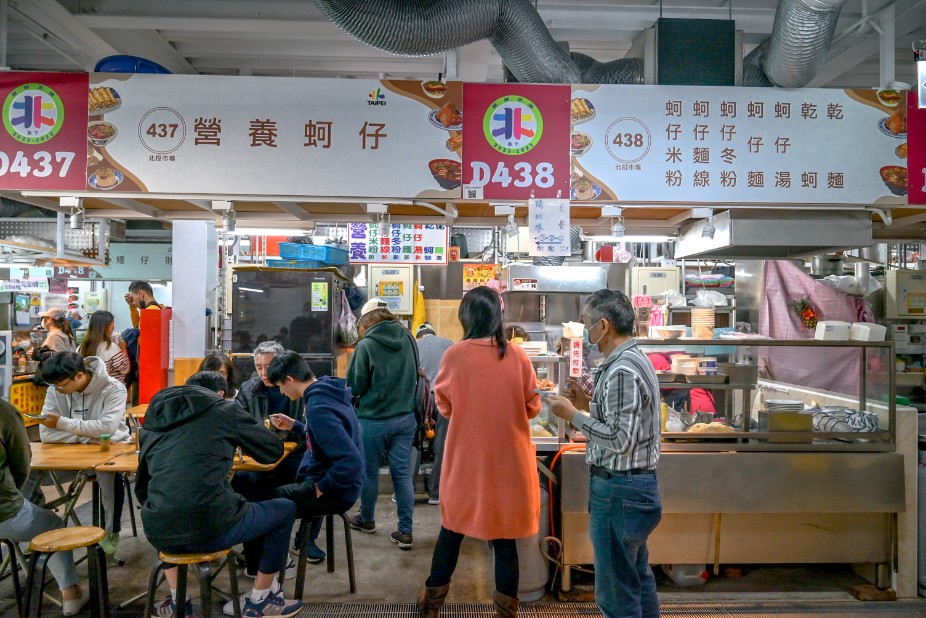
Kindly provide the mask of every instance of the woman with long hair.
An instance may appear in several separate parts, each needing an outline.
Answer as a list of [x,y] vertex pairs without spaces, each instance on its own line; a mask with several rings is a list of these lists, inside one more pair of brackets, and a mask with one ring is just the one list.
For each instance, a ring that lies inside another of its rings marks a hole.
[[533,365],[521,347],[506,341],[499,297],[490,287],[480,286],[466,293],[461,302],[458,314],[465,337],[445,352],[434,388],[438,410],[449,422],[441,473],[441,527],[434,551],[430,574],[418,599],[419,614],[423,618],[437,618],[448,593],[463,538],[467,536],[491,541],[494,550],[496,591],[493,598],[498,618],[516,618],[518,611],[519,568],[516,539],[529,537],[537,532],[540,499],[536,455],[530,433],[530,419],[538,415],[541,408]]
[[124,342],[114,332],[115,328],[114,315],[107,311],[98,310],[94,312],[90,317],[87,333],[79,349],[79,353],[82,357],[97,356],[104,362],[108,374],[124,384],[130,369],[130,362]]
[[237,393],[239,385],[239,381],[234,364],[228,355],[221,353],[214,353],[205,357],[198,367],[197,372],[208,371],[213,371],[217,372],[223,376],[227,382],[228,388],[225,394],[227,398],[234,398]]
[[41,323],[42,327],[49,333],[41,347],[46,348],[54,353],[65,352],[72,352],[76,351],[75,337],[72,329],[63,309],[53,308],[40,313]]

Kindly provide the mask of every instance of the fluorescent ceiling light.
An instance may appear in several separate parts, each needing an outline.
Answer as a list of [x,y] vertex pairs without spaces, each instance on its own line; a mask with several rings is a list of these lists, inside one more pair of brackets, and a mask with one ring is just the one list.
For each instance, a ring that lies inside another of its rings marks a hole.
[[244,291],[260,293],[264,293],[264,290],[260,289],[245,287],[238,287],[239,291]]
[[626,235],[622,236],[608,235],[592,235],[590,236],[582,236],[583,240],[602,242],[644,243],[649,243],[670,242],[675,240],[675,237],[660,235]]

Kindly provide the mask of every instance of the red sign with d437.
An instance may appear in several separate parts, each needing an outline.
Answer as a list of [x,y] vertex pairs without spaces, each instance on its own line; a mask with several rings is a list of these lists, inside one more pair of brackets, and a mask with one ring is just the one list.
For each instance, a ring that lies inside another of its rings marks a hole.
[[0,100],[3,128],[0,132],[0,189],[31,190],[83,190],[86,184],[88,103],[88,74],[15,72],[1,72],[0,77]]
[[525,200],[531,198],[568,198],[570,173],[569,128],[571,91],[569,86],[508,84],[468,84],[464,85],[463,98],[463,199],[492,200]]

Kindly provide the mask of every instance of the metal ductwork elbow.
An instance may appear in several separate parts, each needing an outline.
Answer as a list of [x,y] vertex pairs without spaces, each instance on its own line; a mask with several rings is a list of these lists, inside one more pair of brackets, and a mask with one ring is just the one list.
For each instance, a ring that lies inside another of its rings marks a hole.
[[744,86],[776,85],[780,87],[797,88],[804,86],[817,75],[825,63],[835,30],[838,17],[845,0],[779,0],[771,38],[751,52],[744,61]]

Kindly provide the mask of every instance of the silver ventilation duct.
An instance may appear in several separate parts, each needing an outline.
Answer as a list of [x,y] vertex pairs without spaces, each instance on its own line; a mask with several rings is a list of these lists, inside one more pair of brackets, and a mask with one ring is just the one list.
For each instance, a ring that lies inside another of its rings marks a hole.
[[779,0],[771,38],[751,52],[744,60],[744,86],[762,86],[771,84],[788,88],[798,88],[804,86],[822,69],[832,41],[840,11],[845,0]]
[[[530,0],[386,0],[362,2],[351,0],[314,0],[318,8],[337,25],[366,44],[397,55],[418,56],[436,54],[488,38],[517,80],[527,83],[610,83],[631,84],[643,82],[642,62],[637,59],[623,59],[608,63],[601,63],[583,54],[569,54],[556,43]],[[780,0],[771,39],[752,52],[744,61],[744,86],[762,86],[801,87],[810,81],[822,67],[831,42],[843,0]]]

